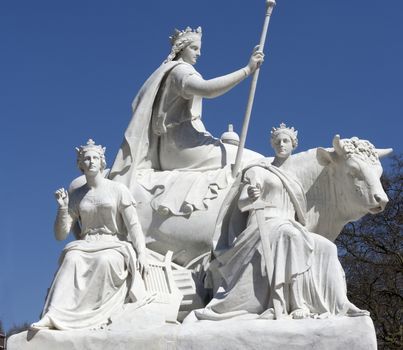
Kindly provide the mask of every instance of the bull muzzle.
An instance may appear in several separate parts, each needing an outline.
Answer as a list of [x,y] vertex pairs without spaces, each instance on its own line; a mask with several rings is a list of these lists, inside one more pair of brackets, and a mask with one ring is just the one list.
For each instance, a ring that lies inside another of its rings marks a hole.
[[387,204],[389,201],[387,196],[384,192],[383,194],[376,194],[374,195],[374,199],[378,206],[370,208],[370,213],[375,214],[382,212],[385,208]]

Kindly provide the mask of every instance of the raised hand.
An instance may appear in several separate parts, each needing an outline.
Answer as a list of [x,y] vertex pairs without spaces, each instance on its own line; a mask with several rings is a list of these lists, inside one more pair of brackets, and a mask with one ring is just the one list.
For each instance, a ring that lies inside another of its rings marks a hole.
[[59,206],[60,207],[68,207],[69,200],[68,193],[64,188],[59,188],[61,189],[56,190],[54,194],[56,199]]

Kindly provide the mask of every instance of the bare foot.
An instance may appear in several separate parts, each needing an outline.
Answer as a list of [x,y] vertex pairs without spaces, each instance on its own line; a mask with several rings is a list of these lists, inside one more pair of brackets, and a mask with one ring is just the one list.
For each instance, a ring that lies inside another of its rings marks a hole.
[[311,314],[309,310],[305,308],[298,308],[291,312],[291,315],[293,319],[302,319],[309,318]]
[[272,308],[270,308],[268,309],[261,314],[260,314],[258,318],[261,319],[266,319],[273,320],[275,317],[274,309]]
[[45,315],[44,317],[39,320],[40,321],[31,324],[30,327],[31,330],[38,330],[49,329],[54,328],[52,323],[49,317]]
[[360,309],[356,306],[350,302],[348,302],[345,306],[343,312],[344,310],[345,315],[351,317],[365,316],[369,316],[370,315],[369,311]]

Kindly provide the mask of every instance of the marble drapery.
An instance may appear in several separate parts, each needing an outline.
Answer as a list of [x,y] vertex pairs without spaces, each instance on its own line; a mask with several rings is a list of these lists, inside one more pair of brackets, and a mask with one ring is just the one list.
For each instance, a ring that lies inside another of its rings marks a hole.
[[[153,207],[168,208],[174,215],[188,215],[181,209],[187,204],[195,210],[207,210],[208,201],[216,197],[216,191],[226,188],[231,181],[228,175],[230,171],[230,164],[234,162],[237,150],[236,146],[222,143],[219,139],[215,138],[206,130],[202,121],[202,97],[189,94],[186,89],[186,82],[193,77],[202,77],[191,65],[185,62],[171,61],[161,65],[146,81],[135,98],[132,105],[133,115],[125,132],[125,136],[108,178],[124,183],[131,190],[135,187],[134,180],[152,193],[157,189]],[[245,161],[260,158],[261,154],[245,149],[244,156]],[[174,198],[165,191],[168,189],[175,194]],[[164,173],[159,171],[169,171],[173,173]]]
[[[304,194],[298,182],[279,168],[264,162],[258,166],[251,167],[244,174],[243,189],[239,197],[238,204],[240,211],[249,212],[246,229],[235,238],[229,246],[218,246],[215,252],[215,258],[210,269],[219,275],[213,279],[219,282],[214,297],[204,310],[195,311],[198,319],[222,319],[234,317],[257,317],[280,318],[288,315],[296,310],[308,310],[310,315],[344,315],[350,304],[347,298],[344,272],[338,259],[336,246],[326,239],[314,233],[307,231],[301,223],[304,223],[305,201]],[[253,205],[247,194],[247,188],[251,185],[261,187],[264,204],[264,232],[261,232]],[[273,275],[268,277],[260,234],[266,235],[270,243],[272,256],[266,258],[271,259],[274,268]]]
[[133,302],[140,306],[146,301],[147,295],[142,278],[136,267],[136,254],[131,243],[127,239],[126,230],[121,212],[129,206],[135,206],[135,202],[129,191],[123,185],[106,180],[105,185],[95,193],[85,185],[78,188],[71,193],[68,209],[59,209],[56,225],[65,225],[69,227],[78,220],[81,227],[81,239],[68,243],[64,249],[59,262],[59,267],[48,293],[42,315],[50,320],[52,325],[58,329],[78,329],[99,327],[108,323],[110,318],[114,313],[119,311],[125,302]]

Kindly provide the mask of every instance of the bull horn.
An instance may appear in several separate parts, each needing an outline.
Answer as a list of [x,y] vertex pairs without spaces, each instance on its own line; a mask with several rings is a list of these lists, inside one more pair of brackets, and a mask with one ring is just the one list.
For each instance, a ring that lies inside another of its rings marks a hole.
[[336,153],[340,155],[344,154],[343,145],[343,143],[340,138],[340,135],[336,134],[333,139],[333,148],[335,149]]
[[378,155],[379,158],[382,158],[389,155],[393,152],[393,149],[392,148],[389,148],[385,149],[376,149],[376,151]]

